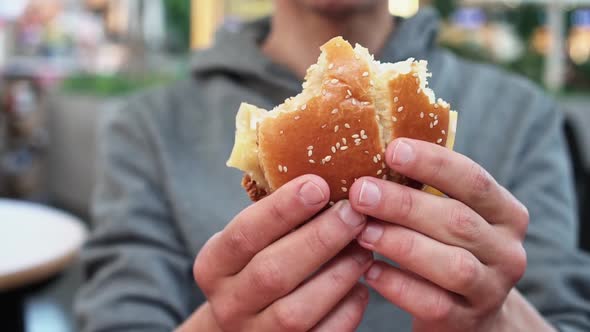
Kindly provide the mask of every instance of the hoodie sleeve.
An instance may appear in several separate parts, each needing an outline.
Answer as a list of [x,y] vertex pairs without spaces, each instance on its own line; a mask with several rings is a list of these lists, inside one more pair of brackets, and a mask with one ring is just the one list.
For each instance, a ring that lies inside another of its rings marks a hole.
[[561,115],[549,99],[543,96],[535,98],[523,129],[526,137],[519,141],[518,154],[512,180],[507,187],[528,207],[530,214],[530,223],[525,245],[528,256],[528,267],[525,275],[517,287],[549,322],[564,332],[590,331],[590,258],[579,250],[577,244],[577,218],[570,162],[563,133],[563,124]]
[[175,228],[160,180],[157,159],[142,117],[149,105],[136,99],[125,109],[107,116],[101,127],[97,184],[92,211],[95,227],[81,257],[86,279],[77,296],[76,303],[76,312],[81,331],[89,332],[116,331],[172,331],[198,305],[196,301],[198,292],[192,278],[192,259],[183,245]]

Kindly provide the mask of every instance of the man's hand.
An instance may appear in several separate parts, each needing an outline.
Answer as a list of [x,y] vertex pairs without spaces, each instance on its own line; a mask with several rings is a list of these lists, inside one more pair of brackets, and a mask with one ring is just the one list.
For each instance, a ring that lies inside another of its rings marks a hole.
[[[507,301],[508,296],[518,296],[517,292],[510,292],[526,270],[526,254],[522,244],[528,227],[529,217],[527,209],[480,166],[465,156],[436,145],[409,139],[399,139],[389,145],[386,155],[387,164],[395,171],[440,190],[453,198],[444,198],[393,183],[372,178],[359,179],[351,188],[350,199],[355,210],[374,218],[359,237],[359,244],[398,263],[399,269],[382,262],[375,262],[365,276],[367,283],[390,301],[414,316],[414,331],[516,331],[521,314],[525,315],[530,331],[553,331],[537,312],[526,306],[526,301]],[[511,303],[511,310],[506,310],[505,303]]]
[[368,301],[368,291],[358,280],[372,264],[372,253],[356,244],[349,244],[360,234],[366,223],[366,218],[352,209],[349,201],[341,201],[333,207],[314,217],[327,203],[329,195],[328,185],[321,178],[309,175],[298,178],[285,185],[268,197],[242,211],[224,230],[216,234],[204,245],[194,263],[194,274],[196,281],[209,300],[194,316],[195,326],[207,326],[207,331],[211,331],[213,324],[216,330],[237,332],[242,331],[354,331],[360,322]]

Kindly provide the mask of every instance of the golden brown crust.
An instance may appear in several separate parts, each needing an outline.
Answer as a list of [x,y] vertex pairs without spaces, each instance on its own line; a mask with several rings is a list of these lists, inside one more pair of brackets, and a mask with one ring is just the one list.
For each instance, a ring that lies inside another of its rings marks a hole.
[[245,174],[242,179],[242,185],[243,187],[246,191],[251,200],[255,202],[260,200],[268,195],[267,191],[257,185],[256,181],[252,180],[250,176],[246,174]]
[[346,198],[348,190],[356,178],[367,175],[382,176],[386,165],[382,162],[384,148],[381,141],[379,128],[376,119],[371,80],[368,74],[369,68],[367,63],[357,58],[353,49],[348,43],[334,39],[323,47],[329,64],[324,76],[321,90],[302,107],[297,111],[280,114],[275,118],[268,118],[260,124],[258,130],[259,160],[272,191],[294,178],[309,173],[319,175],[327,181],[331,190],[330,200],[336,201]]

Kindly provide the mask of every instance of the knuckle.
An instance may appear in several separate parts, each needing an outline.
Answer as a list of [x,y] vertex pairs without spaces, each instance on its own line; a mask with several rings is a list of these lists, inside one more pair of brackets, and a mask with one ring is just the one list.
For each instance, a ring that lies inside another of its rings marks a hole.
[[479,237],[481,230],[474,216],[466,206],[459,202],[455,207],[452,208],[450,216],[449,231],[452,235],[458,238],[470,241],[476,240]]
[[233,253],[245,253],[248,255],[252,256],[256,254],[256,250],[254,244],[245,233],[239,228],[229,231],[226,237],[226,242],[228,249]]
[[447,157],[443,156],[444,155],[437,154],[434,158],[433,156],[432,164],[432,168],[430,174],[430,178],[433,179],[439,178],[444,172],[444,170],[448,168],[449,161]]
[[238,314],[239,310],[235,302],[231,301],[210,301],[212,312],[218,325],[224,330],[236,330],[238,323]]
[[409,234],[401,237],[393,245],[394,255],[400,258],[409,259],[413,252],[416,245],[417,237],[413,234]]
[[285,204],[281,204],[278,200],[274,200],[270,205],[269,212],[272,219],[287,226],[290,226],[289,218],[287,213],[286,213],[282,207],[282,205],[293,206],[297,206],[290,203],[292,202],[289,202]]
[[331,282],[332,285],[339,285],[346,284],[349,278],[347,278],[345,274],[342,271],[332,270],[328,272],[328,277]]
[[523,276],[526,271],[527,265],[527,256],[526,251],[522,245],[518,243],[514,248],[510,250],[510,263],[508,266],[508,274],[510,278],[510,283],[514,284],[520,280]]
[[275,321],[279,331],[295,332],[304,331],[306,330],[305,321],[305,314],[301,307],[296,305],[290,304],[284,304],[278,303],[275,307],[274,313]]
[[413,286],[414,280],[408,277],[403,277],[396,282],[392,284],[392,289],[393,297],[397,299],[401,302],[409,302],[411,295],[410,293]]
[[451,257],[451,275],[454,277],[449,280],[452,280],[458,291],[459,289],[466,290],[471,290],[474,286],[477,281],[478,277],[478,263],[471,253],[470,253],[465,250],[459,250]]
[[270,294],[272,295],[285,293],[286,287],[286,279],[275,262],[269,258],[263,258],[258,260],[252,265],[254,266],[250,277],[251,283],[255,288],[257,290],[264,294]]
[[516,230],[519,236],[524,237],[527,232],[530,220],[530,215],[528,210],[524,204],[518,202],[514,204],[516,205],[514,214],[515,216],[514,221],[515,219],[515,224]]
[[478,163],[472,162],[470,173],[469,182],[469,191],[470,195],[473,200],[483,200],[487,198],[492,189],[494,185],[494,181],[489,173],[482,167]]
[[330,232],[324,232],[320,224],[316,224],[311,227],[311,231],[309,236],[305,237],[305,240],[312,253],[319,254],[323,254],[333,251],[334,245],[329,239],[327,234],[330,234]]
[[448,299],[448,298],[441,293],[437,293],[439,294],[434,295],[431,301],[428,301],[426,305],[425,311],[429,317],[428,316],[428,320],[437,321],[443,321],[448,320],[452,310],[452,303]]
[[404,219],[408,218],[411,214],[413,210],[414,206],[414,198],[411,190],[407,187],[400,187],[400,196],[398,205],[397,210],[397,214],[400,218]]
[[364,304],[358,299],[355,304],[346,310],[343,311],[341,319],[343,324],[347,329],[347,330],[355,327],[362,316],[362,312],[364,308]]

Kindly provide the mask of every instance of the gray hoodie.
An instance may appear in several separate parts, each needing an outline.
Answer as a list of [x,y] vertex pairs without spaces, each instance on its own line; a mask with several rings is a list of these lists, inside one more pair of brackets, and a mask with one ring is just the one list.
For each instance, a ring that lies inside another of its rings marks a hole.
[[[257,46],[269,31],[269,19],[230,30],[220,30],[213,48],[196,54],[192,78],[164,89],[149,91],[130,99],[125,108],[105,116],[101,132],[98,184],[93,205],[95,228],[82,256],[87,278],[78,295],[76,307],[82,331],[170,331],[189,316],[205,299],[193,281],[191,269],[195,255],[210,236],[224,227],[249,201],[240,187],[241,173],[224,166],[233,144],[235,114],[241,101],[245,101],[268,108],[299,92],[301,82],[292,74],[264,56]],[[561,115],[551,100],[529,82],[492,67],[464,61],[437,47],[438,16],[431,10],[423,10],[415,17],[401,22],[378,58],[391,62],[413,57],[428,60],[433,74],[431,85],[438,95],[451,103],[460,113],[456,149],[482,165],[530,209],[531,221],[525,245],[529,256],[528,270],[518,287],[533,305],[552,323],[564,331],[590,331],[590,260],[576,249],[576,219],[570,167],[562,134]],[[370,303],[359,331],[411,331],[411,316],[372,292]]]

